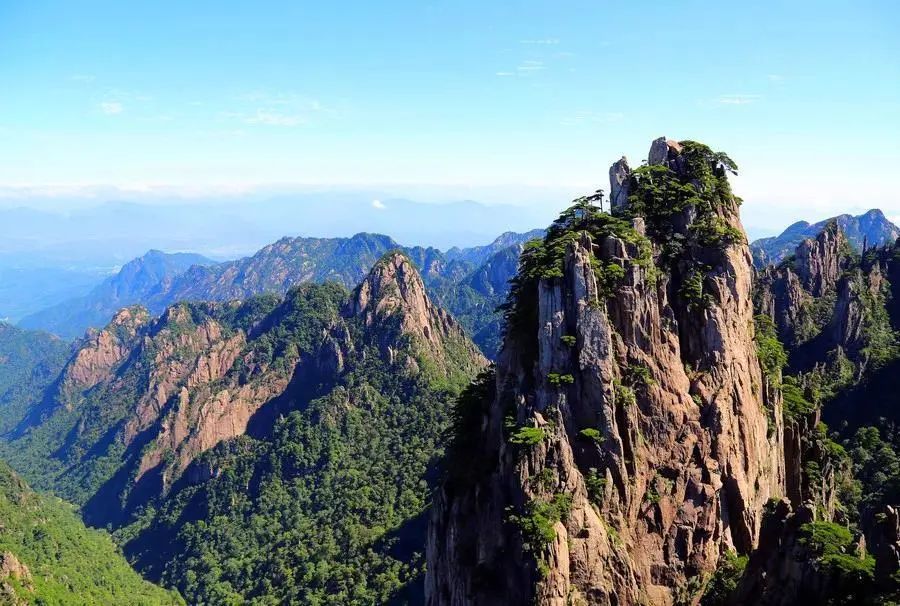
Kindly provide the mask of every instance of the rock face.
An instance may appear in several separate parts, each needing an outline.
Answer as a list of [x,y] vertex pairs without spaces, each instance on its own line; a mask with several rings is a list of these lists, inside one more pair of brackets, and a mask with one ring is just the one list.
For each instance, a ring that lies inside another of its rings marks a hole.
[[[410,336],[429,358],[438,364],[444,377],[459,372],[471,377],[485,361],[479,351],[466,339],[460,326],[445,310],[433,304],[427,295],[423,280],[406,255],[396,252],[387,255],[375,265],[369,275],[354,292],[351,304],[352,315],[362,318],[367,327],[394,314],[398,319],[401,333]],[[459,361],[478,360],[478,365],[461,368],[454,364],[454,357]],[[450,342],[462,349],[459,356],[447,356]],[[391,343],[385,343],[383,347],[390,347]]]
[[815,238],[802,241],[797,247],[793,257],[777,266],[768,266],[758,274],[755,297],[758,311],[772,317],[780,338],[791,350],[791,369],[807,371],[827,358],[828,352],[838,352],[840,356],[865,364],[861,353],[867,344],[867,334],[885,304],[889,285],[882,272],[884,249],[876,250],[864,264],[854,259],[851,247],[837,222],[831,221]]
[[140,329],[150,321],[149,312],[144,308],[137,306],[120,310],[105,329],[88,335],[64,373],[63,383],[66,388],[85,390],[94,386],[105,377],[128,353]]
[[846,264],[847,241],[836,222],[830,222],[815,239],[808,239],[801,242],[796,251],[796,271],[804,288],[814,297],[820,297],[834,288]]
[[[766,400],[754,342],[750,254],[743,242],[710,247],[691,244],[669,274],[652,270],[639,244],[644,221],[636,217],[630,231],[606,235],[574,230],[565,251],[561,275],[534,280],[533,309],[520,300],[520,314],[533,320],[516,320],[508,330],[496,371],[495,393],[484,402],[472,461],[479,461],[479,473],[448,480],[436,496],[429,534],[426,592],[429,605],[508,604],[673,604],[688,591],[689,581],[712,571],[724,548],[746,553],[756,547],[764,502],[784,491],[780,399]],[[686,167],[681,145],[662,139],[654,141],[649,160],[682,172]],[[682,293],[699,258],[707,269],[702,280],[707,304],[693,304]],[[721,220],[740,230],[736,204],[731,200],[717,211]],[[681,214],[681,237],[692,243],[694,211]],[[598,267],[623,276],[611,293]],[[529,530],[536,525],[550,541],[538,545]],[[664,242],[653,241],[656,255]]]
[[627,203],[629,192],[629,185],[631,173],[627,160],[624,156],[611,166],[609,173],[610,185],[610,198],[611,210],[614,212],[618,209],[624,208]]

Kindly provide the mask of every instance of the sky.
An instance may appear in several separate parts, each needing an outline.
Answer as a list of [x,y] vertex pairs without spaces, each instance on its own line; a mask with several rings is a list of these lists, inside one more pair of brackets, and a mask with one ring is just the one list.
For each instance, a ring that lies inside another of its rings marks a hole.
[[357,188],[430,202],[467,199],[557,209],[576,194],[608,186],[607,167],[624,154],[637,165],[656,136],[699,140],[728,153],[741,168],[734,190],[745,199],[744,222],[751,234],[775,233],[792,221],[880,207],[891,217],[900,217],[895,174],[900,163],[900,7],[896,0],[760,2],[654,1],[378,1],[313,2],[0,0],[0,194],[25,205],[84,197],[153,200],[158,197],[242,196],[263,189]]

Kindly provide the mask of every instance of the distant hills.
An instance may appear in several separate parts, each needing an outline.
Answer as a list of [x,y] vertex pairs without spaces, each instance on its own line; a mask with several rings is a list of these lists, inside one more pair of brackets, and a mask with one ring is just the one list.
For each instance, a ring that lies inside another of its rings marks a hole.
[[516,272],[518,254],[523,243],[542,234],[541,229],[523,233],[506,232],[487,245],[470,248],[453,248],[445,253],[433,247],[404,247],[388,236],[362,232],[349,238],[283,238],[242,259],[217,263],[198,255],[173,255],[152,251],[126,264],[118,274],[109,278],[86,296],[75,298],[24,318],[19,325],[26,328],[45,330],[67,338],[78,338],[89,328],[102,328],[121,307],[141,303],[155,315],[179,301],[223,301],[241,299],[263,293],[283,294],[296,284],[334,282],[350,288],[359,283],[379,258],[389,251],[400,250],[410,258],[420,270],[431,295],[456,316],[487,355],[493,355],[499,343],[499,322],[494,309],[506,296],[508,279]]
[[116,311],[126,306],[148,300],[166,291],[177,277],[193,266],[203,267],[215,264],[215,262],[200,255],[187,253],[168,254],[157,250],[151,250],[144,255],[125,264],[117,274],[110,276],[84,296],[70,299],[39,312],[27,316],[18,323],[20,327],[32,329],[41,329],[68,338],[80,337],[88,327],[104,326]]
[[5,199],[0,191],[0,257],[24,253],[57,264],[118,265],[153,248],[196,252],[221,259],[242,257],[286,234],[331,238],[348,237],[357,232],[387,233],[407,245],[430,245],[445,249],[454,246],[472,246],[486,242],[504,230],[523,231],[548,222],[558,209],[552,204],[513,206],[464,200],[441,203],[428,203],[388,196],[376,191],[320,191],[195,198],[190,200],[161,196],[123,201],[121,192],[99,193],[111,201],[98,204],[95,199],[51,200],[31,200],[28,208],[14,207],[22,201]]
[[814,238],[824,229],[828,222],[833,220],[837,222],[849,243],[860,252],[865,242],[870,246],[892,244],[900,237],[900,229],[885,217],[880,209],[873,209],[861,215],[855,216],[844,214],[812,224],[805,221],[794,223],[778,236],[758,239],[751,244],[751,250],[756,267],[762,267],[768,264],[776,264],[793,253],[798,244],[805,239]]

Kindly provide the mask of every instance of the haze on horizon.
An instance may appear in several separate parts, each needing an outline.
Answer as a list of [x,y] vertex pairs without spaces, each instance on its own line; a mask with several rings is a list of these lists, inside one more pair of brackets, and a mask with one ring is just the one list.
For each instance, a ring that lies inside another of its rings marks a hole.
[[[743,220],[752,237],[775,233],[793,221],[881,207],[893,219],[900,214],[889,168],[900,164],[900,61],[900,7],[886,0],[864,1],[721,3],[711,10],[702,2],[403,2],[331,4],[270,1],[247,3],[128,2],[5,1],[0,9],[0,78],[10,84],[0,101],[0,205],[63,210],[119,201],[158,205],[202,201],[251,202],[298,193],[298,210],[323,211],[314,194],[342,192],[389,214],[383,199],[406,198],[422,202],[476,200],[483,204],[516,204],[536,228],[574,196],[607,185],[607,166],[625,152],[634,164],[646,155],[646,142],[660,135],[701,140],[732,155],[742,169],[734,188],[744,199]],[[500,234],[506,212],[484,231]]]

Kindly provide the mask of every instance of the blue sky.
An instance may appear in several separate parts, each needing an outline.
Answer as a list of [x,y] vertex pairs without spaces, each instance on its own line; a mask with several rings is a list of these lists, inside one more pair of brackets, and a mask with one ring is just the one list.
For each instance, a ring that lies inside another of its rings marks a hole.
[[479,199],[485,202],[562,205],[568,196],[607,183],[607,166],[624,153],[637,164],[654,137],[693,138],[729,153],[743,169],[735,188],[745,199],[745,225],[761,232],[801,219],[880,206],[891,216],[900,215],[895,173],[900,160],[900,6],[894,1],[739,2],[643,1],[272,2],[177,1],[131,2],[2,0],[0,8],[0,188],[27,200],[112,189],[120,197],[174,193],[191,196],[306,186],[378,188],[394,195],[427,200]]

